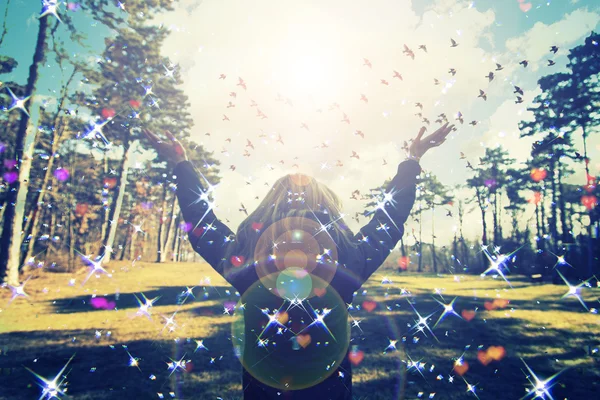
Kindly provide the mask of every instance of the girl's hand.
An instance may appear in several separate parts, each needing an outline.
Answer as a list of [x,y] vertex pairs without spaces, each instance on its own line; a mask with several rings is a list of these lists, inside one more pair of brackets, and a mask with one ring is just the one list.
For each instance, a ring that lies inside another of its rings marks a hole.
[[409,156],[418,160],[431,148],[436,147],[440,145],[445,141],[447,136],[455,125],[449,125],[448,121],[446,124],[445,124],[433,133],[427,137],[423,139],[423,135],[426,129],[425,127],[422,127],[417,136],[413,141],[409,148]]
[[171,132],[165,131],[166,136],[171,140],[167,141],[162,140],[148,129],[143,129],[144,133],[158,154],[168,162],[176,164],[182,161],[187,161],[187,156],[184,148]]

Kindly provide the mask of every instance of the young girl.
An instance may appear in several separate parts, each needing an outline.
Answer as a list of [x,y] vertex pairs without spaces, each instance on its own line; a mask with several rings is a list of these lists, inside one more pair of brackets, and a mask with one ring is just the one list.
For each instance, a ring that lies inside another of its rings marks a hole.
[[341,202],[334,192],[313,178],[302,174],[290,174],[278,179],[262,202],[240,225],[235,234],[215,216],[198,172],[187,158],[184,148],[170,132],[166,141],[145,129],[146,135],[161,157],[175,165],[178,201],[185,221],[190,224],[189,240],[194,249],[241,294],[235,312],[238,316],[233,324],[232,337],[235,352],[243,366],[242,386],[245,399],[352,399],[352,382],[350,332],[347,309],[352,302],[353,295],[384,261],[404,234],[403,226],[415,201],[415,185],[421,170],[418,160],[430,149],[443,143],[454,126],[446,124],[425,139],[423,127],[410,146],[407,160],[399,164],[396,175],[389,184],[370,221],[355,235],[347,227],[340,216]]

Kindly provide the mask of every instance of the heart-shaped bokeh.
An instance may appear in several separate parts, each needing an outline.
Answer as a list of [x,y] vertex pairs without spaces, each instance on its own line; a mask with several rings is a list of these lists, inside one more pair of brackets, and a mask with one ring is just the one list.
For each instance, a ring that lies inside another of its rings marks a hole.
[[472,310],[462,310],[461,315],[465,320],[470,321],[475,317],[476,312]]

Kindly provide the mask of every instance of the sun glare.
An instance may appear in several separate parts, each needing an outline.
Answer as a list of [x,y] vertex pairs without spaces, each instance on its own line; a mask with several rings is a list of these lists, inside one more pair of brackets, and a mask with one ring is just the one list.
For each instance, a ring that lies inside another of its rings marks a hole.
[[323,97],[334,97],[340,88],[340,69],[335,63],[339,63],[336,52],[322,40],[305,38],[282,40],[278,65],[274,65],[277,80],[284,91],[300,96],[309,95]]

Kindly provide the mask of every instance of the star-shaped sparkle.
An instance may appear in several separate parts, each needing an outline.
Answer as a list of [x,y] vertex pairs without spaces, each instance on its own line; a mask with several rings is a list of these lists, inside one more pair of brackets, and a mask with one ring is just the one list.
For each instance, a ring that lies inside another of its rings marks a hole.
[[27,96],[23,98],[18,98],[12,91],[8,86],[7,89],[12,99],[12,103],[10,107],[9,106],[8,111],[11,111],[16,108],[22,110],[29,118],[29,114],[25,107],[25,103],[29,100],[31,96]]

